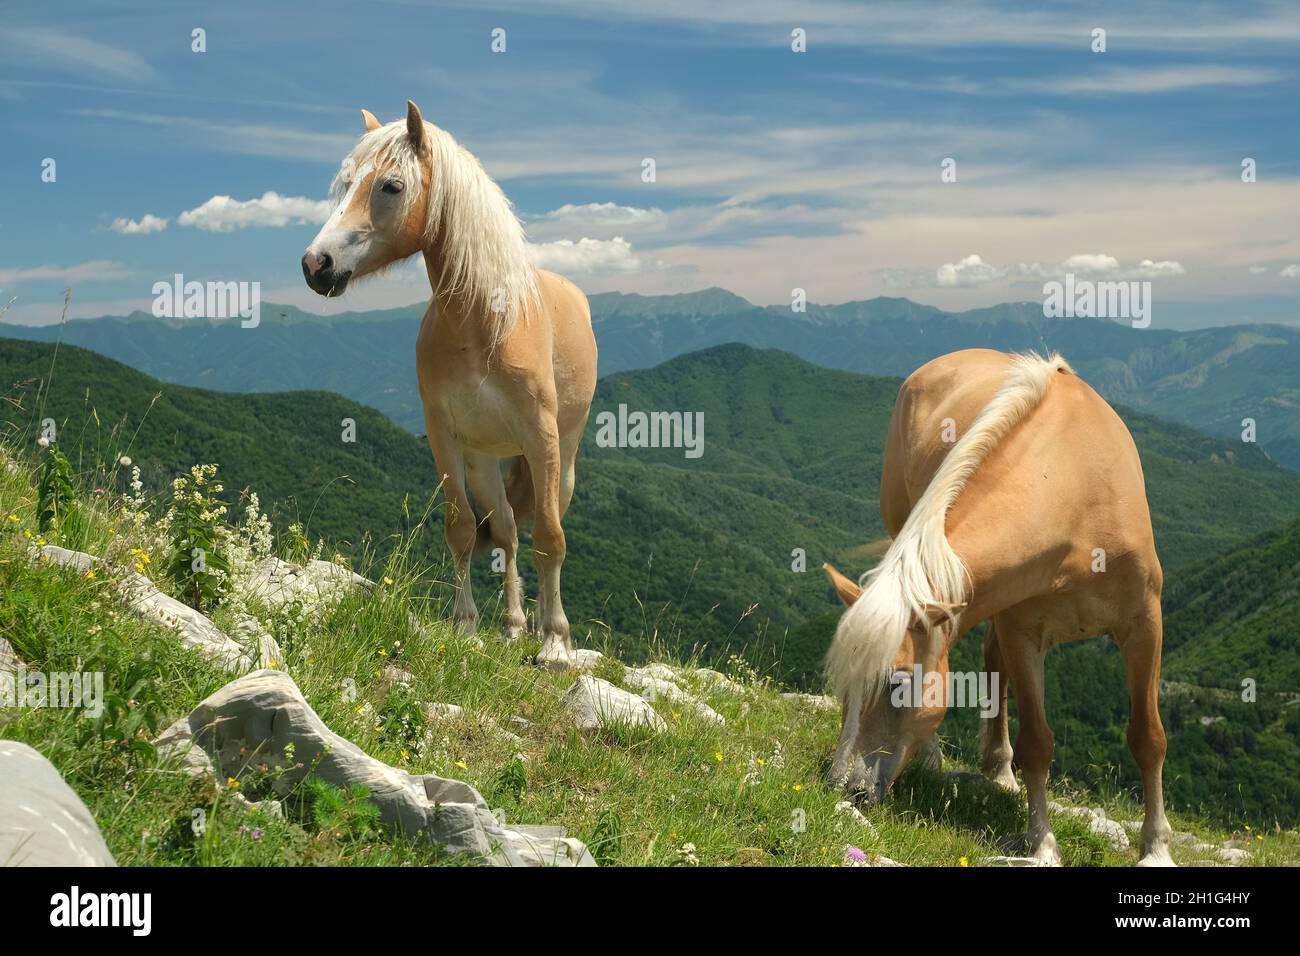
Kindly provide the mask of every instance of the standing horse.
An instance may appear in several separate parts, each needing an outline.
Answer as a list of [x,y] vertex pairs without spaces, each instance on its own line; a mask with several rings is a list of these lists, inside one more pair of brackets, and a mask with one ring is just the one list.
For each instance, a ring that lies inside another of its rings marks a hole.
[[828,679],[844,705],[842,729],[832,763],[832,783],[877,802],[942,720],[947,706],[893,707],[886,687],[897,672],[911,673],[915,664],[948,686],[948,653],[955,640],[980,621],[991,620],[987,667],[1003,674],[998,731],[984,734],[984,772],[1014,786],[1006,726],[1006,685],[1013,685],[1020,716],[1015,756],[1022,770],[1028,797],[1031,854],[1042,863],[1061,862],[1048,817],[1047,782],[1054,744],[1044,709],[1044,655],[1051,645],[1110,633],[1124,657],[1132,710],[1127,740],[1143,778],[1145,806],[1140,865],[1172,865],[1168,848],[1172,834],[1163,809],[1162,770],[1167,743],[1158,710],[1162,572],[1156,555],[1140,461],[1130,433],[1115,412],[1055,354],[1047,359],[976,349],[940,356],[913,373],[901,387],[889,428],[882,471],[880,509],[894,542],[860,589],[841,576],[831,575],[848,607],[841,620],[827,658]]
[[331,186],[338,204],[301,259],[307,285],[325,297],[341,294],[351,281],[421,252],[433,292],[416,339],[416,368],[429,444],[444,481],[446,539],[455,564],[454,618],[467,632],[476,629],[478,613],[471,590],[470,565],[478,530],[469,495],[486,511],[492,541],[505,552],[505,625],[508,638],[521,635],[526,625],[517,565],[517,522],[532,512],[534,553],[539,575],[538,628],[543,640],[537,663],[553,667],[572,666],[574,655],[560,593],[560,574],[567,547],[561,523],[573,495],[576,457],[595,389],[597,356],[587,299],[573,283],[530,264],[521,225],[505,195],[471,154],[443,130],[424,121],[417,106],[409,100],[406,119],[383,125],[363,109],[366,131]]

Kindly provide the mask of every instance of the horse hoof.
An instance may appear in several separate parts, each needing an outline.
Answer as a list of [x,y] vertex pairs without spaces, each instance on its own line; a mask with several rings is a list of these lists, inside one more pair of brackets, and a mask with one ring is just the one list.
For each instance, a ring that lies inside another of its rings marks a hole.
[[1167,848],[1161,848],[1149,852],[1140,858],[1135,866],[1145,868],[1164,867],[1176,867],[1177,865],[1172,859]]
[[561,671],[575,669],[577,662],[576,656],[571,648],[564,642],[558,639],[547,639],[535,659],[537,665],[543,669]]

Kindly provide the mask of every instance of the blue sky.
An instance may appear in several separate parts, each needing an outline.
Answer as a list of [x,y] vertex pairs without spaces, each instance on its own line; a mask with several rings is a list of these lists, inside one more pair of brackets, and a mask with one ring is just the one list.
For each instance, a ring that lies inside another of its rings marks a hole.
[[[322,218],[329,180],[361,129],[360,107],[394,120],[408,97],[479,156],[524,217],[537,260],[593,291],[676,292],[719,284],[760,303],[788,302],[795,286],[820,303],[895,294],[953,309],[1040,298],[1043,279],[1067,269],[1090,276],[1151,279],[1156,326],[1300,320],[1299,5],[1292,3],[909,3],[566,2],[215,4],[116,2],[9,6],[0,38],[0,113],[8,141],[0,156],[0,305],[13,300],[4,321],[53,322],[71,285],[74,317],[148,309],[153,283],[180,271],[187,279],[260,281],[263,299],[327,312],[406,304],[428,296],[419,261],[326,302],[304,287],[298,261]],[[957,182],[940,182],[940,162],[956,159]],[[656,159],[657,182],[641,182],[642,158]],[[1244,157],[1257,161],[1257,182],[1240,181]],[[490,51],[492,29],[506,30],[506,52]],[[791,51],[792,29],[806,30],[807,52]],[[1106,29],[1106,53],[1091,51],[1093,29]],[[57,181],[41,182],[43,159],[57,161]],[[207,52],[191,52],[193,29],[205,29]]]

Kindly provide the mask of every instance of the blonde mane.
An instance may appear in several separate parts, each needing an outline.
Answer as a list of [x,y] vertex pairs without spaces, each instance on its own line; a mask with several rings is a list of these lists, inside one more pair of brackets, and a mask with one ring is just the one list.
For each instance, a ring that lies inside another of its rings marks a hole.
[[[435,280],[435,294],[459,294],[483,311],[489,324],[491,347],[499,346],[538,295],[537,273],[529,258],[522,225],[503,191],[486,173],[476,157],[458,143],[448,132],[425,122],[425,137],[432,156],[431,182],[423,233],[426,243],[440,240],[441,273]],[[382,126],[364,134],[329,187],[336,206],[346,196],[354,176],[367,168],[390,164],[396,166],[407,187],[402,194],[401,214],[408,215],[424,185],[420,157],[410,143],[405,118]]]
[[864,591],[842,616],[826,661],[827,678],[836,696],[859,707],[872,704],[888,683],[892,667],[909,629],[918,621],[932,634],[937,630],[931,622],[938,613],[955,626],[969,598],[969,571],[945,538],[945,517],[976,470],[1001,439],[1041,401],[1056,373],[1073,371],[1055,352],[1045,359],[1031,352],[1012,357],[1003,385],[948,453],[879,564],[864,576]]

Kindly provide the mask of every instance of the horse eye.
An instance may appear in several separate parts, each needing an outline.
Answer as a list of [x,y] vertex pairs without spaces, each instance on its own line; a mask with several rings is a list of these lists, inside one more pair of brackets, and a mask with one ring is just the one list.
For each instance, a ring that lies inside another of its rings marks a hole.
[[397,194],[401,192],[403,188],[403,183],[399,180],[388,180],[383,183],[381,188],[385,193],[392,194]]

